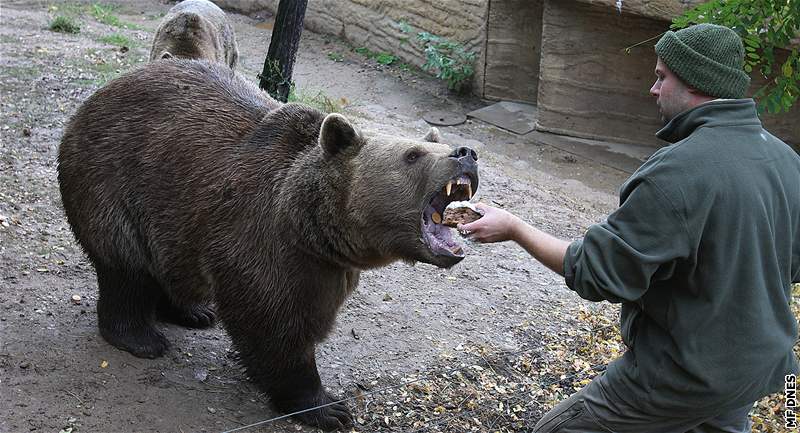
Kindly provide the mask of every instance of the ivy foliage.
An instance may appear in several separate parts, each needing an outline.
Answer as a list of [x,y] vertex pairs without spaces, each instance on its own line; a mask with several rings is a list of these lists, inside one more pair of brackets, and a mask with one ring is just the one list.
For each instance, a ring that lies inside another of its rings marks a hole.
[[[766,79],[767,83],[755,92],[754,97],[758,102],[759,111],[773,113],[788,112],[800,96],[800,54],[798,50],[800,43],[800,0],[712,0],[696,6],[673,20],[672,29],[678,29],[701,23],[713,23],[730,27],[740,35],[745,45],[745,71],[752,75],[754,71]],[[783,58],[781,49],[787,50],[788,57]]]

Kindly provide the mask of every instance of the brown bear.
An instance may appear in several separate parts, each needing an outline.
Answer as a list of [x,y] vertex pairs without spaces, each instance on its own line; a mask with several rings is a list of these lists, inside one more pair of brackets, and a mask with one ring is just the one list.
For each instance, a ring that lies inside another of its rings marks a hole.
[[209,0],[184,0],[171,8],[161,22],[155,35],[150,55],[150,61],[174,57],[192,59],[204,59],[224,63],[234,69],[238,61],[238,49],[233,28],[228,21],[224,11]]
[[[315,346],[330,332],[338,309],[358,284],[360,271],[400,260],[450,267],[462,260],[464,252],[440,217],[450,201],[468,199],[478,187],[477,156],[472,149],[360,131],[340,114],[326,114],[302,104],[280,104],[226,66],[204,61],[174,59],[154,62],[112,81],[89,98],[77,111],[65,130],[58,155],[58,177],[65,213],[75,236],[95,267],[99,286],[98,321],[101,335],[113,345],[143,358],[163,355],[169,343],[154,323],[157,317],[191,326],[207,326],[213,322],[212,300],[249,376],[281,411],[289,413],[334,401],[322,386],[315,361]],[[339,403],[296,416],[300,421],[327,429],[339,428],[351,421],[346,405]],[[432,130],[425,138],[435,140],[438,134]]]

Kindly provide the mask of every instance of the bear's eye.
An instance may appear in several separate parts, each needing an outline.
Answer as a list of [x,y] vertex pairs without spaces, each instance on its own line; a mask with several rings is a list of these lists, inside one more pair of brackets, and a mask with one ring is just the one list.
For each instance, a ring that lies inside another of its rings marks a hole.
[[406,155],[406,161],[409,163],[413,163],[417,160],[422,156],[421,152],[417,150],[410,150]]

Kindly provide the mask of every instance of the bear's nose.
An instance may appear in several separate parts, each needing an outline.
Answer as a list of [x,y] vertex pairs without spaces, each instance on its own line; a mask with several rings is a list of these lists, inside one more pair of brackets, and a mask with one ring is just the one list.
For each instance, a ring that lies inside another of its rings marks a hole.
[[467,157],[471,158],[473,161],[477,161],[478,159],[477,153],[472,149],[466,146],[462,146],[453,151],[449,156],[453,158],[461,159]]

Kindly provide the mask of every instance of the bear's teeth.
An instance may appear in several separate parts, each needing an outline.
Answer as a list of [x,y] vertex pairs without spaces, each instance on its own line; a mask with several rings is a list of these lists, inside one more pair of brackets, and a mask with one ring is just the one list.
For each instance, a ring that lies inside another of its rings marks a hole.
[[473,195],[472,192],[471,185],[469,182],[467,185],[468,195],[468,199],[471,199]]
[[449,181],[448,182],[446,185],[446,195],[450,197],[452,185],[452,181],[453,180]]
[[442,220],[441,216],[438,212],[434,212],[431,216],[431,218],[435,224],[440,224]]

